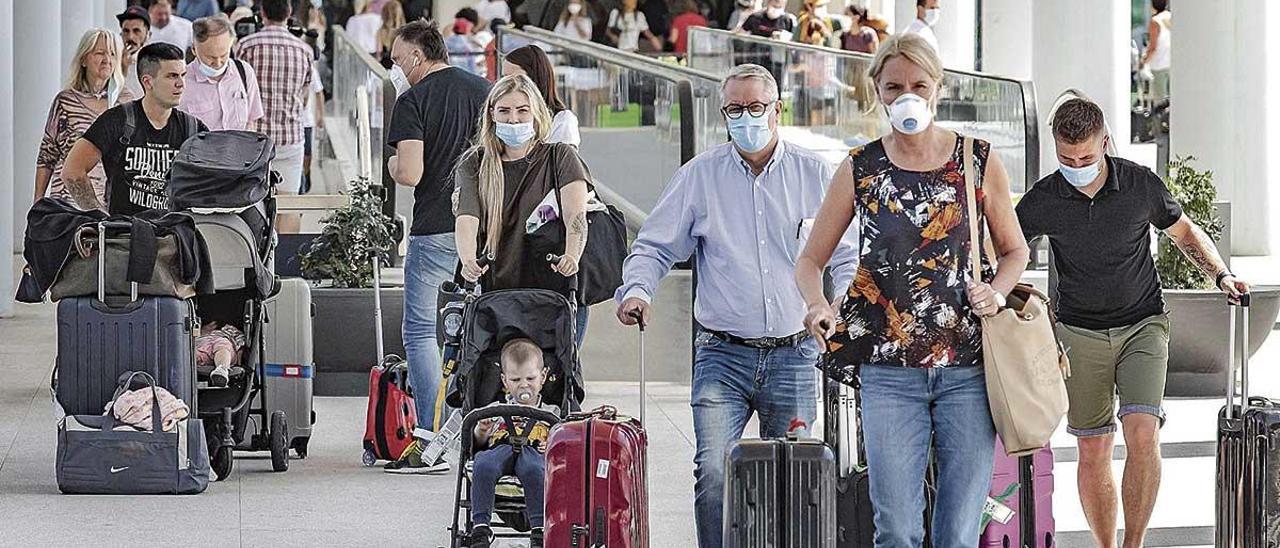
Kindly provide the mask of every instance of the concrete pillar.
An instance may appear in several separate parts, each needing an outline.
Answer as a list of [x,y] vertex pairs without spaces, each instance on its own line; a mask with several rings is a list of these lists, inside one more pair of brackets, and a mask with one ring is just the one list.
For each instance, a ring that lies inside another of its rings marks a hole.
[[[11,316],[15,308],[12,298],[15,289],[14,278],[14,226],[13,217],[15,212],[14,171],[12,162],[0,160],[0,317]],[[13,3],[0,2],[0,74],[14,74]],[[14,120],[14,78],[1,78],[0,83],[0,128],[12,128]],[[12,131],[0,131],[0,158],[13,158],[14,144]]]
[[35,161],[49,106],[66,72],[60,61],[62,44],[60,39],[62,19],[60,3],[34,0],[23,0],[13,4],[13,20],[22,24],[13,24],[13,71],[8,74],[20,74],[24,77],[14,79],[13,110],[13,172],[14,204],[10,209],[15,213],[11,224],[15,237],[12,249],[19,249],[25,228],[25,217],[31,203],[34,190]]
[[1118,143],[1127,143],[1129,136],[1129,91],[1130,87],[1129,32],[1129,7],[1125,1],[1091,1],[1084,2],[1034,2],[1032,40],[1024,44],[1006,47],[1032,48],[1032,77],[1036,85],[1038,114],[1040,119],[1041,174],[1051,172],[1057,165],[1053,139],[1046,121],[1049,110],[1059,94],[1069,88],[1079,89],[1099,103]]
[[1280,240],[1280,224],[1269,216],[1280,210],[1280,176],[1274,172],[1280,165],[1272,153],[1280,142],[1280,108],[1274,101],[1280,90],[1280,39],[1269,34],[1267,20],[1280,15],[1280,6],[1265,0],[1243,0],[1227,4],[1190,2],[1176,3],[1174,15],[1179,21],[1196,23],[1175,25],[1170,95],[1180,107],[1171,111],[1171,158],[1187,155],[1196,157],[1197,169],[1213,171],[1219,198],[1232,202],[1232,253],[1242,255],[1264,255],[1273,252]]
[[981,70],[988,73],[1024,79],[1030,79],[1032,75],[1032,66],[1033,48],[1036,42],[1032,35],[1033,19],[1033,4],[1025,0],[982,0],[982,37]]
[[62,3],[60,32],[61,36],[61,49],[59,69],[59,76],[60,80],[65,78],[69,66],[84,33],[90,29],[98,26],[100,20],[95,17],[94,1],[87,3],[80,0],[63,0]]

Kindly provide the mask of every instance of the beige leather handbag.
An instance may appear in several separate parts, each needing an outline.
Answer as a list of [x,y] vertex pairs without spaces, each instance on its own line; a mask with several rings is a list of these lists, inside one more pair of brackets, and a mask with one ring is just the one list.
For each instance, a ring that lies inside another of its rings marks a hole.
[[[1064,378],[1069,374],[1069,364],[1065,352],[1056,339],[1048,297],[1029,285],[1019,283],[1008,296],[1006,306],[993,316],[981,318],[983,334],[983,355],[989,403],[996,430],[1009,456],[1029,455],[1046,446],[1067,411],[1068,403]],[[981,280],[980,265],[980,251],[974,182],[976,166],[973,157],[973,140],[967,136],[964,141],[964,170],[969,220],[971,273],[975,281]]]

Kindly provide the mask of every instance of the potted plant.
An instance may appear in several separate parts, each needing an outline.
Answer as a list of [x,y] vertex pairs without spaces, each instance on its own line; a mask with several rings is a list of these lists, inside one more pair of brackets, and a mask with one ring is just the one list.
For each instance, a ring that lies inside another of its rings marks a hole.
[[[382,210],[377,188],[364,179],[357,179],[350,184],[350,204],[333,211],[322,219],[323,231],[299,250],[298,258],[303,277],[311,281],[314,310],[313,340],[317,371],[324,371],[316,376],[315,393],[322,395],[365,395],[368,372],[376,357],[372,258],[377,256],[384,266],[389,264],[391,251],[395,245],[391,224]],[[381,299],[385,352],[404,355],[400,326],[403,315],[403,287],[384,287]]]
[[[1171,321],[1169,366],[1165,394],[1175,397],[1219,397],[1224,396],[1229,343],[1229,309],[1220,290],[1214,287],[1213,279],[1199,270],[1165,234],[1160,233],[1156,267],[1164,292],[1164,298]],[[1225,227],[1215,208],[1216,189],[1211,171],[1198,171],[1193,165],[1194,157],[1180,157],[1170,163],[1166,185],[1189,219],[1199,226],[1216,242],[1220,242]],[[1255,288],[1250,315],[1250,355],[1259,348],[1271,330],[1280,307],[1280,294],[1261,288]],[[1231,250],[1219,248],[1225,259]]]

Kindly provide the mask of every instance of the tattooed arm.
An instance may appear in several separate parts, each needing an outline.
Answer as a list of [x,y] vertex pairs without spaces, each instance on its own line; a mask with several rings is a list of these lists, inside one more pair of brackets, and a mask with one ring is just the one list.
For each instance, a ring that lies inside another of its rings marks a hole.
[[579,179],[561,188],[562,213],[566,229],[566,245],[563,259],[551,268],[565,276],[571,276],[577,273],[579,261],[585,248],[588,232],[586,209],[587,196],[588,192],[586,182]]
[[1188,259],[1207,275],[1216,279],[1219,274],[1229,273],[1220,280],[1219,289],[1233,295],[1248,291],[1248,284],[1230,274],[1214,243],[1204,230],[1193,222],[1184,213],[1173,225],[1166,229],[1166,233]]
[[61,175],[64,184],[78,206],[84,210],[100,209],[105,211],[106,207],[99,199],[95,192],[88,176],[89,171],[101,161],[101,154],[98,148],[87,139],[81,138],[76,142],[65,160]]

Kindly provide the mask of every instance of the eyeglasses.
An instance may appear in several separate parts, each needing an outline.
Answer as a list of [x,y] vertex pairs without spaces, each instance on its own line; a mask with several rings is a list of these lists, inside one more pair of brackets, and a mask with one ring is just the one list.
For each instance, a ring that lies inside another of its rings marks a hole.
[[766,115],[770,110],[772,103],[768,104],[760,102],[753,102],[746,105],[731,104],[722,108],[721,111],[727,118],[736,120],[741,118],[745,112],[754,118],[759,118]]

